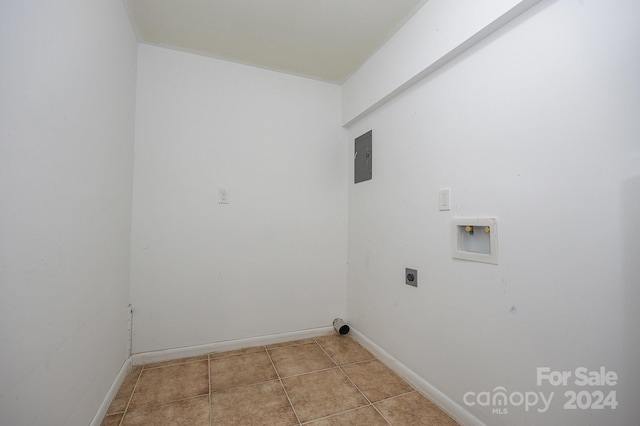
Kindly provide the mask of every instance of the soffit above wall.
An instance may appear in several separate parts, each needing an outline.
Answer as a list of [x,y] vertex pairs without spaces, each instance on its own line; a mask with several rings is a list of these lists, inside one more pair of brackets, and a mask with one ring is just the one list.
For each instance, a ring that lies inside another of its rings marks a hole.
[[347,78],[409,19],[428,0],[178,0],[124,0],[141,42],[177,49],[332,82],[342,82]]

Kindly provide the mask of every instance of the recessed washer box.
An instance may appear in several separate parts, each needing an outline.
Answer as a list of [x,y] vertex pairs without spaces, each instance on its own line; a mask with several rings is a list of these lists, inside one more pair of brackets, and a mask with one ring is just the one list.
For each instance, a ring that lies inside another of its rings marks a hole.
[[459,259],[494,264],[498,264],[498,235],[497,222],[496,218],[459,217],[452,219],[452,257]]

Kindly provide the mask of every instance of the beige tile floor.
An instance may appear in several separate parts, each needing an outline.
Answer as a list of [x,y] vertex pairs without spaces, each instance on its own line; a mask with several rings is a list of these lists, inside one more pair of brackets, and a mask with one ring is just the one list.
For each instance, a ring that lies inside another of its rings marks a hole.
[[320,337],[218,353],[134,367],[121,387],[101,425],[107,426],[128,425],[302,425],[326,426],[339,425],[440,425],[444,426],[457,425],[455,421],[401,378],[375,358],[351,337],[332,334]]

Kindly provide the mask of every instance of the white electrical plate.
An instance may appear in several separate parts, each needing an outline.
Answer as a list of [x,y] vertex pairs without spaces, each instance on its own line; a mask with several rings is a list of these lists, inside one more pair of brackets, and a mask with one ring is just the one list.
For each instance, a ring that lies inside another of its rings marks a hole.
[[438,192],[438,196],[439,210],[442,211],[447,211],[451,210],[450,203],[450,192],[451,192],[450,188],[443,188],[445,189],[440,189]]
[[492,264],[498,264],[498,235],[497,222],[496,218],[480,218],[461,217],[452,219],[452,258]]
[[218,204],[229,204],[229,190],[224,188],[219,188],[218,191]]

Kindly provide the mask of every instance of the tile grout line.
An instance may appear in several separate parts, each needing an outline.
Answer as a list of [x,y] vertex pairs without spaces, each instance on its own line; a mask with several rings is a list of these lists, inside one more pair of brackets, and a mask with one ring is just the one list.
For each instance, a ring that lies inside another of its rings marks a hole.
[[212,426],[212,419],[213,415],[212,411],[213,409],[212,405],[211,384],[211,355],[207,353],[208,369],[208,394],[209,416],[209,426]]
[[[373,407],[389,426],[391,424],[388,420],[377,408],[362,391],[348,375],[342,368],[341,366],[337,364],[333,358],[326,352],[322,346],[316,341],[320,347],[331,360],[335,363],[338,368],[356,388],[361,394],[369,404],[362,407],[358,407],[353,410],[369,406]],[[347,365],[352,365],[358,363],[358,361],[353,361],[355,362],[344,364]],[[365,362],[370,360],[360,361],[361,362]],[[373,357],[372,359],[378,359]]]
[[[403,381],[409,385],[413,390],[396,395],[386,398],[373,402],[370,401],[370,405],[374,408],[387,423],[389,426],[391,423],[378,408],[375,404],[384,401],[396,398],[405,395],[415,392],[417,392],[415,388],[408,383],[401,377],[400,377]],[[344,370],[342,370],[342,365],[340,368],[349,379],[360,391],[365,397],[369,402],[369,400],[360,389],[353,381]],[[375,357],[370,360],[362,361],[364,363],[373,360],[380,361]],[[344,366],[355,365],[357,362],[348,364],[344,364]]]
[[[382,413],[375,404],[391,400],[415,393],[423,397],[432,402],[432,401],[411,385],[402,377],[400,377],[412,390],[384,398],[374,402],[368,398],[360,388],[346,372],[343,368],[375,360],[380,361],[374,355],[371,359],[358,360],[349,362],[339,365],[336,361],[316,338],[312,338],[313,342],[279,346],[274,348],[269,349],[268,345],[261,346],[257,353],[266,351],[268,357],[271,365],[282,388],[296,418],[298,426],[307,425],[314,422],[350,413],[371,406],[382,418],[387,426],[392,424]],[[367,404],[342,411],[318,418],[302,422],[284,385],[284,379],[287,379],[329,370],[337,369],[342,373],[364,398]],[[280,349],[286,347],[296,347],[311,343],[315,343],[321,350],[332,362],[333,366],[319,370],[310,371],[289,376],[283,377],[277,369],[271,355],[271,351]],[[214,358],[215,353],[208,353],[205,359],[198,359],[188,360],[186,357],[183,362],[172,364],[150,367],[146,365],[141,365],[130,395],[123,411],[121,420],[118,422],[118,426],[122,426],[126,424],[125,419],[130,410],[139,407],[130,407],[136,392],[140,391],[140,383],[143,372],[166,367],[171,367],[175,365],[207,360],[208,376],[208,392],[209,426],[213,426],[212,385],[213,379],[211,375],[212,369],[212,361],[219,358]],[[202,394],[167,402],[174,402],[196,398],[205,396]],[[453,417],[446,412],[436,404],[437,409],[438,408],[451,418]],[[343,352],[339,351],[335,353],[339,357]],[[271,379],[259,383],[266,383],[275,379]],[[159,404],[149,404],[148,406],[159,405]],[[330,344],[328,348],[334,348]],[[349,359],[354,357],[346,357]],[[318,338],[325,337],[324,335]]]
[[[162,368],[173,367],[173,366],[186,364],[200,362],[205,361],[205,359],[204,358],[198,359],[190,359],[193,358],[199,358],[203,356],[198,356],[194,357],[190,357],[186,358],[187,360],[182,361],[178,362],[170,363],[162,365],[155,365],[160,363],[154,363],[143,366],[145,370],[152,370]],[[206,354],[208,360],[209,355],[210,354]],[[179,359],[177,360],[173,360],[176,361],[181,360]]]
[[[388,425],[391,425],[391,422],[378,409],[373,402],[369,401],[369,399],[351,379],[351,377],[341,368],[347,366],[369,361],[375,360],[381,362],[379,359],[373,356],[369,359],[351,362],[340,365],[335,361],[318,341],[314,337],[314,339],[320,348],[329,357],[356,388],[365,398],[373,408],[375,410],[376,410]],[[392,369],[389,369],[397,375],[407,384],[414,390],[406,392],[376,401],[376,403],[400,397],[415,392],[433,403],[433,401],[425,396],[413,386],[403,377],[401,376]],[[369,405],[363,405],[365,406],[355,408],[351,410],[344,411],[342,413],[346,413],[360,408],[366,407]],[[445,411],[445,414],[452,418],[450,414]],[[327,417],[330,417],[341,413],[340,412]],[[443,411],[441,407],[436,404],[439,409]],[[381,364],[385,365],[384,363]]]
[[400,397],[408,395],[416,392],[422,396],[417,390],[413,389],[413,390],[396,395],[376,401],[376,403],[382,402],[394,399]]
[[[396,395],[386,398],[374,402],[370,401],[368,397],[362,391],[342,368],[342,366],[339,366],[340,369],[351,382],[363,395],[369,402],[369,405],[373,407],[387,423],[388,425],[392,424],[376,406],[375,404],[380,402],[392,399],[405,395],[415,392],[417,392],[413,386],[409,385],[413,390]],[[343,366],[353,365],[358,362],[346,364]],[[380,362],[377,358],[374,357],[373,360],[376,360]],[[363,362],[367,362],[372,360],[361,361]]]
[[314,338],[314,340],[316,343],[329,359],[333,362],[336,367],[339,367],[338,363],[333,359],[319,342]]
[[129,406],[134,395],[140,379],[141,375],[144,370],[144,365],[143,365],[138,374],[138,379],[137,377],[136,382],[133,388],[130,396],[125,407],[122,418],[118,424],[119,426],[123,425],[123,423],[129,409]]
[[301,423],[300,419],[292,402],[284,385],[281,377],[276,367],[266,346],[265,347],[265,351],[266,351],[272,366],[278,378],[280,384],[282,388],[296,418],[297,422],[298,425],[302,424]]
[[362,408],[368,407],[368,405],[366,405],[361,407],[357,407],[347,410],[332,414],[322,417],[310,420],[306,422],[301,424],[302,425],[306,425],[315,422],[327,419],[355,411]]
[[367,362],[374,360],[378,360],[379,361],[377,358],[373,357],[371,358],[360,360],[355,361],[342,364],[341,363],[341,367],[348,366],[350,366],[356,364]]
[[172,400],[162,402],[150,403],[142,405],[135,408],[141,408],[139,409],[146,408],[157,407],[169,404],[196,399],[201,398],[207,395],[208,394],[203,393],[203,394],[194,395]]
[[[177,365],[190,363],[195,362],[199,362],[206,361],[203,359],[193,361],[189,361],[177,364],[174,364],[163,366],[147,368],[147,366],[143,364],[137,377],[136,382],[129,398],[126,406],[123,412],[122,411],[123,416],[117,426],[123,426],[126,414],[127,414],[130,408],[130,404],[137,389],[143,372],[167,367],[172,367]],[[161,402],[148,404],[144,404],[135,408],[141,408],[158,406],[176,402],[188,400],[198,398],[203,396],[206,394],[200,394],[178,399]],[[210,403],[210,393],[208,393],[209,399]],[[207,360],[209,358],[207,354]],[[209,413],[211,410],[209,407]],[[209,379],[209,384],[210,382],[210,376]],[[211,413],[210,416],[211,419]]]
[[[408,392],[397,395],[377,401],[375,402],[378,403],[396,398],[413,392],[417,392],[414,390],[409,392]],[[372,403],[372,406],[380,415],[387,423],[389,425],[391,425],[391,423],[386,417],[378,408],[375,404]]]
[[313,423],[318,421],[327,419],[341,415],[362,409],[368,407],[370,405],[367,405],[363,406],[357,407],[343,411],[336,413],[330,414],[326,416],[310,420],[303,423],[301,423],[301,425],[305,425]]
[[374,404],[371,401],[364,393],[359,387],[348,375],[339,365],[339,370],[345,375],[354,387],[360,392],[370,405]]
[[[391,426],[391,423],[375,405],[364,393],[358,386],[340,366],[339,365],[340,370],[358,390],[365,398],[369,403],[368,407],[369,406],[371,406],[384,420],[387,424]],[[396,395],[396,396],[388,398],[386,399],[390,399],[399,396],[400,395]],[[384,401],[382,400],[378,401],[375,402],[377,402]]]
[[387,424],[391,426],[391,423],[384,415],[375,405],[376,404],[372,404],[372,406],[378,413],[383,419]]
[[308,375],[315,373],[322,372],[335,369],[339,367],[336,366],[331,366],[333,367],[322,368],[317,370],[309,371],[301,373],[294,374],[283,377],[285,379],[287,379],[301,376]]

